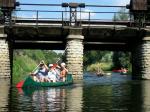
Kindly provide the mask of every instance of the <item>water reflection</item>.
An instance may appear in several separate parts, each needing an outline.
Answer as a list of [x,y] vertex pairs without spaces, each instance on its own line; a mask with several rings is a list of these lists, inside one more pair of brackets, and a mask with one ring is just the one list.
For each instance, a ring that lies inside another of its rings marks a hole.
[[29,99],[28,102],[27,102],[23,104],[24,106],[27,105],[25,106],[31,105],[32,110],[35,111],[39,111],[43,112],[50,111],[59,111],[64,110],[65,106],[64,106],[66,102],[65,103],[66,94],[66,90],[63,88],[39,88],[35,89],[32,88],[28,89],[23,89],[23,94],[21,93],[20,95],[20,89],[19,92],[20,96],[17,98],[24,102],[24,97],[29,97],[25,100]]
[[[28,107],[28,109],[26,108],[22,109],[25,111],[29,111],[29,108],[33,110],[34,111],[38,111],[45,112],[50,111],[55,112],[68,111],[81,112],[82,106],[81,107],[82,101],[82,86],[78,87],[75,85],[73,86],[65,87],[47,88],[40,88],[32,89],[34,88],[26,89],[18,89],[18,103],[19,101],[21,105],[18,106],[21,107]],[[24,102],[23,104],[20,102]]]
[[0,111],[20,111],[24,112],[25,111],[30,112],[28,111],[53,112],[150,112],[150,81],[132,81],[130,76],[124,76],[117,74],[112,74],[114,75],[108,77],[106,76],[98,78],[97,77],[92,75],[93,74],[86,74],[88,75],[84,76],[84,81],[76,82],[73,85],[65,87],[49,88],[40,88],[32,89],[34,88],[26,89],[21,90],[23,89],[10,88],[10,91],[9,88],[9,83],[4,83],[7,81],[2,81],[4,82],[0,84]]
[[131,86],[132,87],[131,90],[132,88],[131,94],[131,98],[130,103],[129,110],[133,112],[150,112],[150,81],[148,80],[145,80],[141,81],[134,81]]
[[0,79],[0,111],[8,111],[7,104],[8,106],[8,100],[9,96],[7,95],[9,95],[10,81],[9,79]]
[[150,111],[150,81],[143,81],[142,84],[143,88],[142,86],[142,92],[143,104],[142,109],[143,107],[143,112],[148,111]]
[[65,103],[64,100],[65,96],[66,98],[65,94],[65,90],[64,89],[50,88],[48,89],[44,89],[36,91],[32,94],[32,104],[34,111],[39,111],[39,110],[43,112],[48,111],[59,111],[63,109],[63,106],[61,106]]
[[68,92],[67,93],[67,97],[66,102],[67,100],[67,106],[66,111],[68,112],[72,111],[70,112],[82,112],[83,102],[83,82],[82,81],[78,81],[74,83],[77,83],[74,85],[74,89],[72,89]]
[[150,81],[138,81],[132,80],[134,81],[129,80],[132,78],[129,76],[123,76],[119,74],[114,74],[110,77],[104,77],[100,79],[98,79],[94,76],[92,76],[88,75],[88,80],[86,80],[83,89],[83,112],[95,112],[93,111],[100,112],[144,112],[150,112]]

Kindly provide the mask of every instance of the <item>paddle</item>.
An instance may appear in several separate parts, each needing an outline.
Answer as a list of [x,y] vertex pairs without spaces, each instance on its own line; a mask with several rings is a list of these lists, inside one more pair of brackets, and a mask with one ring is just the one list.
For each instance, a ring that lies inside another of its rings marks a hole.
[[61,56],[61,57],[57,58],[56,64],[59,64],[57,63],[61,60],[62,62],[62,56],[64,55],[67,49],[67,47],[66,47],[62,55]]
[[32,71],[31,73],[32,73],[38,68],[41,63],[35,67]]
[[24,80],[23,80],[18,83],[16,85],[17,88],[21,88],[23,86],[24,82]]

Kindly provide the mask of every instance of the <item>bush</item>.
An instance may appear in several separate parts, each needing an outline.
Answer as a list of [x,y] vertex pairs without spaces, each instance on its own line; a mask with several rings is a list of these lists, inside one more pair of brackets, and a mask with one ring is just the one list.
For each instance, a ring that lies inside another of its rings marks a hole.
[[25,78],[26,76],[27,78],[27,76],[37,65],[35,61],[30,58],[26,56],[18,56],[13,62],[13,82],[15,83]]
[[112,68],[112,63],[94,63],[96,64],[92,64],[87,67],[87,71],[91,72],[95,72],[99,70],[97,69],[102,69],[104,71],[110,71]]

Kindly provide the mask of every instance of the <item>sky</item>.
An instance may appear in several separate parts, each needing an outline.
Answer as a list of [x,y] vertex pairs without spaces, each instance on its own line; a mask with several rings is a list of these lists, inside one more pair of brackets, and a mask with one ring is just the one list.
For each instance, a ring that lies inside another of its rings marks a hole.
[[[85,3],[87,5],[121,5],[125,6],[125,5],[129,4],[130,0],[18,0],[18,2],[23,3],[29,3],[52,4],[60,4],[64,2],[71,3],[69,2]],[[47,6],[49,7],[37,6],[21,6],[17,7],[17,9],[26,10],[41,10],[58,11],[62,10],[64,11],[65,9],[61,7],[53,7]],[[82,11],[93,12],[113,12],[111,11],[116,12],[120,10],[120,8],[96,8],[86,7],[82,9]],[[57,18],[61,17],[61,13],[43,12],[39,12],[39,18]],[[92,13],[91,16],[91,20],[92,18],[95,19],[112,19],[112,18],[114,14],[109,14],[105,13],[101,14],[101,13],[100,14],[96,13]],[[27,12],[19,11],[21,12],[16,12],[15,14],[20,17],[29,18],[29,17],[31,18],[35,18],[36,16],[36,12]],[[82,19],[88,19],[88,13],[81,13]],[[78,16],[79,18],[79,13]],[[69,10],[68,8],[67,10]],[[69,16],[68,14],[67,16]]]
[[48,3],[54,3],[55,4],[56,3],[61,4],[63,2],[68,2],[66,3],[73,2],[83,3],[90,4],[100,4],[98,5],[102,4],[115,5],[124,5],[128,3],[129,3],[130,0],[17,0],[18,2],[23,3],[45,3],[43,4]]

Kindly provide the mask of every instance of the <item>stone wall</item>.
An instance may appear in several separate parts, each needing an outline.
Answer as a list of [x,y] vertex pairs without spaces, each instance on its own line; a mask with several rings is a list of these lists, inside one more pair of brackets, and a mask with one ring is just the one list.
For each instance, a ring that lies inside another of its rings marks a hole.
[[9,78],[10,76],[10,62],[9,51],[8,42],[6,40],[7,35],[4,34],[2,30],[3,29],[1,26],[0,31],[0,78]]
[[[66,59],[67,67],[70,73],[73,74],[73,78],[76,79],[83,79],[83,41],[84,37],[81,35],[79,29],[75,29],[71,29],[71,30],[70,36],[69,34],[67,38],[66,51]],[[73,33],[71,32],[76,32],[76,35],[75,33]],[[79,30],[79,33],[77,33],[78,32]],[[71,31],[73,30],[75,31]],[[77,30],[77,32],[76,31]]]
[[150,37],[145,37],[142,42],[140,42],[136,43],[136,45],[133,50],[132,55],[133,72],[133,79],[150,79],[150,40],[147,39]]

